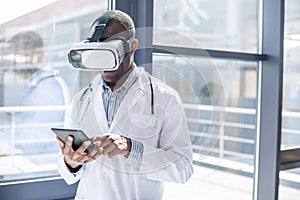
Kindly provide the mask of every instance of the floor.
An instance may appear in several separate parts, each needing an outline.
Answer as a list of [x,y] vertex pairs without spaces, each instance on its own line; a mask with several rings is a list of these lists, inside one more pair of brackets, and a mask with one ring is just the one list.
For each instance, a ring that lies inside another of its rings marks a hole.
[[[189,181],[185,184],[166,183],[165,185],[164,200],[184,199],[195,200],[253,200],[253,179],[249,177],[234,174],[222,171],[220,171],[199,166],[194,167],[195,170],[193,175]],[[279,188],[279,200],[299,200],[300,194],[300,189],[296,189],[287,187],[281,185]]]

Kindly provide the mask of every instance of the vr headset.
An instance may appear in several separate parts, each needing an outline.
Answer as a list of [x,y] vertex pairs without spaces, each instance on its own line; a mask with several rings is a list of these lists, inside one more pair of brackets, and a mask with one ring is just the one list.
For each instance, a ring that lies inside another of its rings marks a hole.
[[120,64],[126,56],[130,49],[130,42],[122,37],[113,37],[106,40],[100,42],[99,40],[105,27],[107,23],[107,19],[106,21],[101,23],[101,20],[97,26],[96,24],[95,30],[92,36],[81,42],[74,44],[71,48],[68,54],[68,59],[74,68],[85,70],[102,71],[112,71],[117,70]]

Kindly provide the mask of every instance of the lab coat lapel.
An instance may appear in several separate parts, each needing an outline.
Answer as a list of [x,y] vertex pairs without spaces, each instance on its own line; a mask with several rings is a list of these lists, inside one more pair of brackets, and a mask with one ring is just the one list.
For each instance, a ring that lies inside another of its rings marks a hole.
[[[110,131],[113,131],[118,125],[120,124],[117,124],[125,119],[129,119],[128,116],[130,112],[145,95],[149,96],[149,91],[146,89],[148,85],[148,78],[143,69],[141,68],[142,69],[137,69],[139,74],[138,79],[134,84],[128,91],[120,105],[120,106],[115,116],[110,128]],[[129,120],[128,123],[130,123]]]
[[93,123],[97,124],[99,130],[103,133],[108,132],[108,125],[107,121],[104,107],[102,101],[102,95],[103,89],[99,83],[101,76],[97,76],[92,83],[93,91],[91,99],[92,99],[90,108],[92,109],[90,112],[94,114],[90,116],[92,117],[90,118],[88,123],[91,125],[93,125],[89,123]]

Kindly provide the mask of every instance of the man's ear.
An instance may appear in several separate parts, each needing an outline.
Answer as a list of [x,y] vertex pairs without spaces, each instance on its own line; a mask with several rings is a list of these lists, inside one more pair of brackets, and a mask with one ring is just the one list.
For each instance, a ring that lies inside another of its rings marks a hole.
[[132,54],[135,50],[136,52],[136,50],[138,47],[138,40],[136,39],[134,39],[132,43],[131,48]]

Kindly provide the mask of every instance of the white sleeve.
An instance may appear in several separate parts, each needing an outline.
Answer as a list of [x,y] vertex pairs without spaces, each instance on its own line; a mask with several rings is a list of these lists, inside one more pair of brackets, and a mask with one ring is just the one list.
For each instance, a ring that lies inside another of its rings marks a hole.
[[66,165],[64,161],[64,158],[62,154],[58,157],[58,162],[57,160],[58,166],[58,171],[61,176],[65,181],[68,185],[76,183],[81,177],[81,175],[83,171],[84,166],[80,168],[78,172],[74,173],[71,173],[69,169]]
[[[58,167],[58,171],[60,175],[65,181],[68,185],[76,183],[76,182],[80,179],[84,169],[84,166],[83,166],[75,173],[70,172],[69,168],[66,165],[65,160],[64,162],[64,157],[60,151],[60,155],[58,157],[57,163]],[[75,124],[75,117],[76,107],[73,100],[71,103],[71,109],[66,112],[65,116],[65,120],[64,127],[67,128],[73,128]]]

